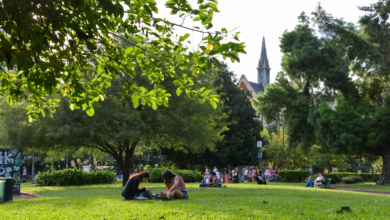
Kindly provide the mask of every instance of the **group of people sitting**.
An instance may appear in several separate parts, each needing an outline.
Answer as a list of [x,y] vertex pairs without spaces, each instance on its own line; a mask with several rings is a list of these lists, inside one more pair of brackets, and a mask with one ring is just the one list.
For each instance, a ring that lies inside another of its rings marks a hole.
[[200,185],[200,187],[222,187],[223,179],[224,178],[221,178],[219,174],[218,176],[216,172],[211,172],[207,175],[206,175],[204,180]]
[[150,174],[145,171],[134,175],[129,178],[122,193],[123,200],[145,200],[150,199],[157,200],[161,200],[165,201],[173,199],[188,199],[187,191],[184,180],[178,175],[169,170],[165,170],[162,174],[162,178],[166,186],[165,193],[161,192],[157,194],[153,194],[150,189],[146,187],[139,188],[140,183],[146,183],[150,178]]

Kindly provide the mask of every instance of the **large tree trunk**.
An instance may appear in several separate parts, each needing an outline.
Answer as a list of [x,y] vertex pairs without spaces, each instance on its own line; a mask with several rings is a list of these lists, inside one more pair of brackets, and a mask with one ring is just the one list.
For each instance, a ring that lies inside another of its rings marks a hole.
[[382,171],[378,179],[376,184],[379,185],[390,184],[390,147],[385,147],[382,152],[381,155],[383,160],[383,164]]

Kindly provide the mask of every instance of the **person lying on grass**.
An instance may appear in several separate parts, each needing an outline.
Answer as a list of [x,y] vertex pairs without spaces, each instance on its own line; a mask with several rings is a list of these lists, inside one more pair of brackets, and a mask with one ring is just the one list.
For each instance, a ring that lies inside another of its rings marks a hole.
[[319,176],[315,179],[314,183],[314,187],[317,188],[318,188],[319,185],[325,184],[325,178],[323,174],[324,173],[319,173]]
[[184,180],[178,175],[169,170],[165,170],[162,174],[162,178],[166,186],[165,194],[161,192],[159,194],[162,200],[164,201],[172,199],[188,199],[187,191]]
[[128,200],[143,200],[148,199],[145,197],[149,191],[149,189],[144,187],[145,188],[138,189],[140,183],[144,183],[148,181],[150,178],[150,174],[147,172],[143,172],[135,174],[129,178],[122,193],[123,201]]
[[211,174],[210,180],[208,184],[210,188],[211,187],[221,187],[221,185],[219,179],[218,180],[216,173],[214,172],[209,173]]

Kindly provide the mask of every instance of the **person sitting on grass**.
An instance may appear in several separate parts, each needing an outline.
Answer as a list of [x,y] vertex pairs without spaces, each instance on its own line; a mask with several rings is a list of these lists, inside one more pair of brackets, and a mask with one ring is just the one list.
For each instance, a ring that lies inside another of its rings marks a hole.
[[150,189],[143,187],[145,188],[138,189],[140,183],[144,183],[148,181],[150,178],[150,174],[147,172],[142,172],[132,175],[128,180],[122,193],[123,201],[128,200],[144,200],[148,199],[145,197]]
[[268,182],[275,182],[275,180],[276,176],[274,172],[272,170],[271,174],[268,179]]
[[162,174],[162,178],[166,186],[165,194],[161,192],[159,194],[162,200],[164,201],[174,199],[188,199],[187,191],[184,180],[178,175],[169,170],[165,170]]
[[219,179],[217,177],[215,172],[211,172],[211,175],[210,180],[208,184],[209,184],[209,187],[221,187],[221,185]]
[[319,176],[315,179],[314,183],[314,187],[317,188],[318,188],[319,185],[325,184],[325,178],[323,174],[324,173],[319,173]]
[[262,176],[257,176],[255,179],[258,184],[267,184],[267,183],[263,178]]

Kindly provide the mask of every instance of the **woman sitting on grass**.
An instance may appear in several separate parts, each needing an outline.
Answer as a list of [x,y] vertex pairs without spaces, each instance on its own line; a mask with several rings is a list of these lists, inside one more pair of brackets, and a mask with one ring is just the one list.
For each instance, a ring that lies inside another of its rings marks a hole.
[[209,187],[221,187],[220,181],[219,181],[215,172],[211,172],[210,182],[208,183]]
[[145,197],[149,190],[150,189],[143,187],[145,188],[138,189],[139,184],[142,183],[147,182],[150,178],[150,174],[147,172],[143,172],[135,174],[129,178],[121,195],[123,196],[123,201],[128,200],[143,200],[148,199]]
[[165,194],[163,193],[159,193],[160,196],[163,201],[169,200],[174,198],[177,199],[188,199],[187,191],[184,180],[178,175],[169,170],[165,170],[162,174],[162,178],[166,186]]

